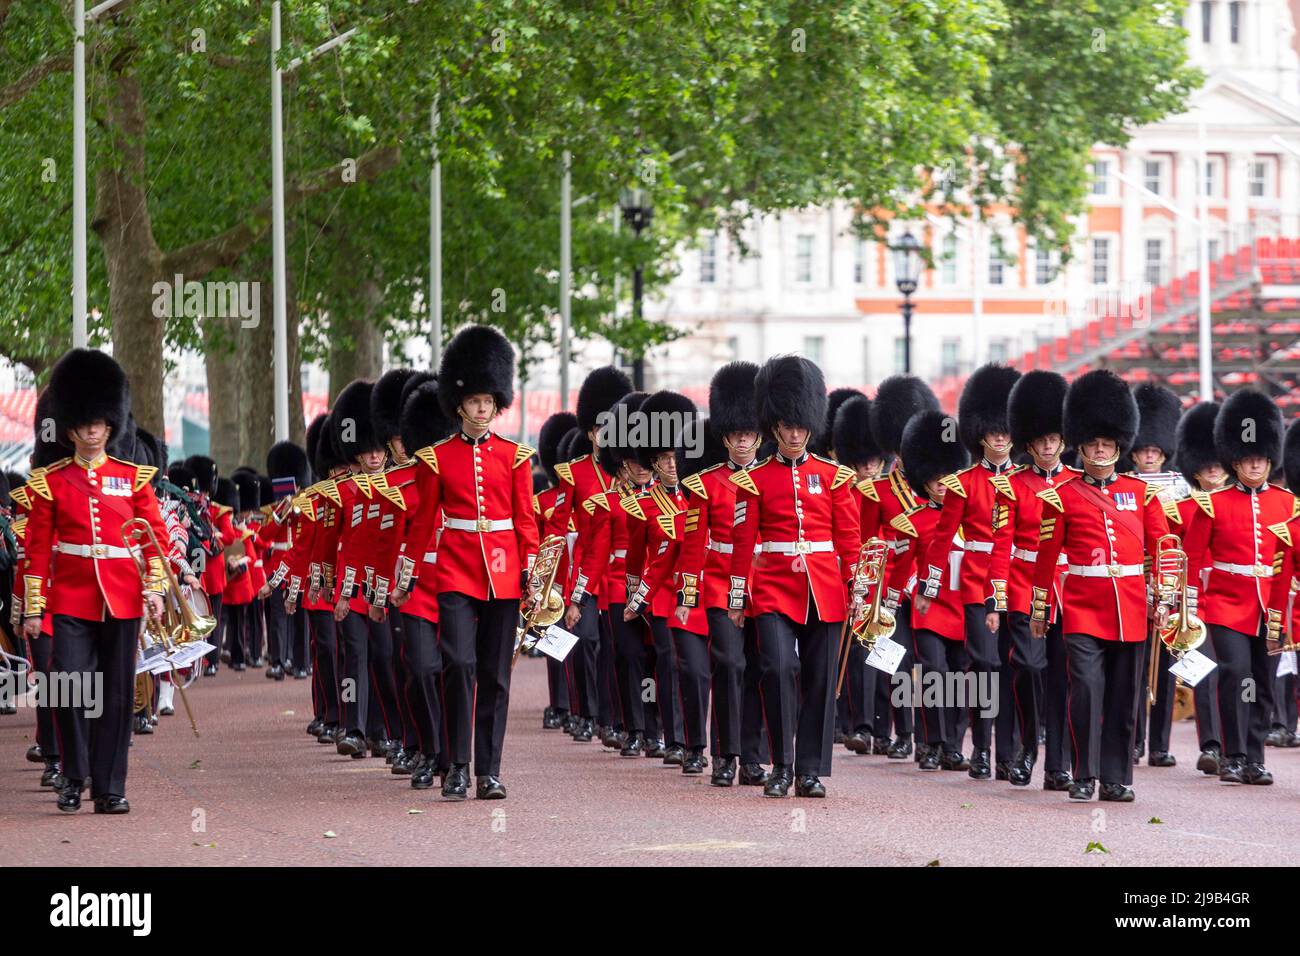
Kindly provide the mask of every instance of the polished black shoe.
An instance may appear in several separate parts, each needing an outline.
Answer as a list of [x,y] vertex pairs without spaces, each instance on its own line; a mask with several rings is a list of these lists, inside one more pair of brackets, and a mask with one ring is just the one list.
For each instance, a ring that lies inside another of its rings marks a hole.
[[633,732],[628,734],[620,751],[620,756],[625,757],[638,757],[642,754],[645,744],[644,739],[640,733]]
[[737,769],[737,759],[734,755],[716,758],[710,782],[713,786],[724,787],[731,787],[735,781]]
[[770,773],[762,764],[754,763],[748,763],[740,765],[739,776],[739,785],[744,786],[761,786],[766,784],[770,778]]
[[1045,771],[1043,781],[1043,791],[1050,791],[1065,792],[1070,790],[1074,782],[1071,774],[1067,771],[1059,770],[1055,771]]
[[543,719],[543,729],[551,730],[560,729],[563,725],[565,718],[563,713],[549,707],[544,710]]
[[995,764],[994,775],[996,781],[1009,781],[1012,767],[1012,763],[1005,761],[999,761]]
[[436,758],[420,754],[412,770],[410,786],[418,790],[431,789],[439,777],[436,768]]
[[1176,766],[1177,761],[1174,755],[1168,752],[1160,751],[1151,751],[1147,759],[1148,765],[1152,767],[1168,768]]
[[989,750],[977,750],[972,753],[968,770],[968,774],[972,779],[983,780],[991,779],[992,773]]
[[324,727],[324,720],[320,717],[315,717],[307,727],[306,732],[308,735],[319,738],[320,734]]
[[1103,782],[1100,789],[1099,800],[1106,802],[1135,802],[1135,792],[1132,787],[1118,783],[1109,783]]
[[[905,759],[913,754],[913,741],[910,734],[900,734],[897,739],[890,743],[885,752],[888,758],[893,759]],[[889,738],[881,738],[886,740]]]
[[1220,768],[1220,752],[1214,749],[1208,749],[1201,752],[1197,759],[1196,768],[1199,771],[1207,775],[1218,775]]
[[1013,786],[1024,787],[1031,783],[1034,764],[1033,755],[1022,748],[1017,754],[1008,771],[1008,780]]
[[657,759],[665,757],[667,750],[664,740],[646,741],[644,747],[644,756],[648,758],[655,758]]
[[708,761],[703,752],[699,752],[692,750],[684,755],[682,763],[682,773],[685,775],[697,775],[702,774],[708,765]]
[[209,664],[204,667],[203,672],[203,676],[208,677],[216,676],[218,670],[217,666],[213,664]]
[[[878,755],[890,755],[894,742],[887,736],[873,737],[870,753]],[[900,734],[899,739],[900,741],[909,735]],[[909,743],[909,754],[910,752],[910,741]]]
[[1145,752],[1144,747],[1136,746],[1132,750],[1132,763],[1136,766],[1140,761]]
[[137,714],[134,719],[133,733],[138,734],[143,734],[145,735],[154,733],[153,725],[147,716],[141,714]]
[[827,790],[818,777],[814,775],[802,775],[797,778],[795,785],[795,796],[805,798],[826,798]]
[[1246,764],[1243,774],[1243,779],[1246,784],[1257,785],[1273,785],[1273,778],[1271,773],[1267,771],[1263,763],[1251,762]]
[[572,734],[580,720],[578,716],[570,713],[563,716],[561,723],[561,729],[566,733]]
[[1096,780],[1091,778],[1074,780],[1069,787],[1069,800],[1088,801],[1092,800],[1095,794],[1096,786]]
[[355,757],[365,757],[366,741],[360,734],[346,733],[343,737],[336,742],[336,750],[341,755]]
[[298,667],[293,670],[293,674],[294,678],[299,680],[303,679],[307,679],[310,675],[309,671],[303,667]]
[[388,753],[388,741],[381,739],[370,739],[366,742],[372,757],[383,758],[387,757]]
[[413,765],[418,758],[418,752],[403,748],[399,748],[393,759],[390,770],[393,775],[410,775],[413,771]]
[[1244,783],[1245,761],[1240,757],[1230,757],[1222,762],[1219,775],[1221,782],[1238,783]]
[[764,785],[764,796],[778,798],[787,796],[793,783],[793,770],[790,765],[774,767],[771,775]]
[[94,798],[94,814],[125,814],[130,812],[130,804],[125,797],[113,795],[109,795]]
[[283,666],[275,663],[266,670],[265,675],[268,679],[280,681],[284,680],[285,674]]
[[319,744],[336,744],[338,741],[337,735],[338,729],[337,725],[331,725],[327,724],[323,726],[317,739]]
[[963,771],[971,769],[971,764],[960,751],[951,751],[943,754],[941,758],[941,765],[942,769],[950,771]]
[[1280,727],[1273,727],[1267,734],[1264,741],[1265,746],[1278,747],[1283,746],[1283,741],[1284,729]]
[[451,765],[444,777],[441,792],[444,799],[451,800],[463,800],[467,799],[469,777],[467,765],[461,764]]
[[27,762],[38,763],[46,762],[40,744],[34,744],[27,749],[26,754],[26,758]]
[[940,748],[936,747],[927,747],[924,753],[918,763],[918,769],[922,771],[936,771],[940,769],[942,764],[942,757]]
[[625,732],[611,728],[606,735],[602,737],[602,745],[607,748],[621,751],[626,741],[628,736]]
[[507,798],[506,788],[495,775],[479,776],[476,781],[476,799],[485,800],[502,800]]
[[858,731],[850,734],[843,738],[843,743],[846,749],[854,753],[863,755],[871,753],[871,744],[869,736],[862,732]]
[[573,734],[574,740],[578,742],[589,742],[593,740],[594,734],[594,721],[588,719],[584,719],[579,722]]
[[1288,729],[1284,731],[1282,747],[1293,748],[1300,747],[1300,736]]
[[680,745],[672,745],[666,748],[663,758],[663,764],[668,765],[679,766],[683,764],[685,757],[685,749]]
[[56,790],[62,789],[66,784],[66,780],[63,775],[61,769],[60,764],[58,760],[48,760],[45,764],[40,780],[40,786],[45,787],[52,788]]
[[59,790],[56,804],[58,809],[63,812],[78,812],[81,807],[81,794],[83,787],[81,783],[69,780],[63,788]]

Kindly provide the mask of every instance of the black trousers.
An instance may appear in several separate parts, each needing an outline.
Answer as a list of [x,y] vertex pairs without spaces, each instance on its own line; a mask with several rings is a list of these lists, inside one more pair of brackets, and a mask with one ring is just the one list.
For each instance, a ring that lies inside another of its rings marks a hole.
[[784,614],[769,612],[756,616],[760,662],[760,688],[773,762],[776,766],[794,766],[795,775],[829,776],[831,772],[835,710],[834,688],[836,677],[839,623],[822,623],[810,598],[807,623],[798,624]]
[[1069,723],[1075,747],[1074,776],[1078,779],[1100,779],[1103,783],[1132,784],[1132,752],[1136,720],[1135,701],[1139,686],[1139,673],[1144,662],[1143,649],[1146,643],[1106,640],[1083,634],[1066,634],[1069,689]]
[[570,697],[565,663],[548,656],[545,658],[547,671],[549,700],[551,708],[562,713],[568,713],[570,709]]
[[683,744],[689,749],[704,749],[708,742],[708,720],[710,696],[710,653],[708,637],[695,634],[680,628],[671,628],[678,662],[678,686],[684,730]]
[[328,726],[337,726],[340,722],[340,692],[338,668],[338,647],[336,623],[330,610],[306,610],[313,643],[313,687],[319,714]]
[[1019,751],[1021,742],[1020,729],[1016,719],[1014,680],[1010,668],[1006,665],[1014,653],[1007,615],[1000,615],[997,636],[997,647],[1000,667],[996,675],[998,709],[994,718],[996,762],[1009,763]]
[[475,599],[459,593],[447,592],[439,595],[439,646],[443,661],[443,684],[449,761],[453,764],[468,764],[472,745],[475,776],[499,775],[506,726],[516,622],[519,608],[519,599]]
[[765,763],[769,758],[762,726],[761,698],[758,691],[759,669],[756,625],[752,618],[747,618],[744,629],[735,627],[723,608],[708,608],[707,613],[711,667],[712,713],[712,751],[715,756],[739,757],[742,763]]
[[657,702],[659,719],[665,741],[670,746],[685,746],[686,737],[678,677],[679,668],[676,650],[666,618],[647,614],[650,621],[655,653],[654,673],[655,677],[654,698]]
[[876,671],[872,733],[878,737],[890,737],[891,729],[898,735],[910,735],[914,732],[915,720],[913,700],[909,692],[902,704],[895,704],[895,689],[910,681],[915,661],[910,599],[903,599],[895,613],[896,628],[893,640],[905,647],[905,653],[893,675],[885,675]]
[[1041,698],[1043,687],[1042,677],[1047,665],[1047,640],[1032,638],[1029,615],[1014,611],[1003,616],[1003,628],[1007,633],[1008,653],[1005,659],[1005,679],[1001,682],[1009,688],[1009,703],[1017,727],[1022,749],[1036,757],[1038,744]]
[[1074,765],[1073,742],[1069,732],[1068,711],[1069,684],[1066,648],[1060,617],[1049,626],[1045,639],[1046,666],[1042,678],[1042,717],[1046,732],[1044,771],[1050,773],[1061,771],[1071,772]]
[[267,655],[271,666],[285,666],[289,659],[289,655],[291,620],[285,611],[284,602],[285,595],[283,590],[277,588],[272,590],[269,596],[260,602],[264,606],[267,637]]
[[246,646],[248,651],[249,663],[254,663],[265,658],[265,649],[266,631],[264,611],[265,599],[255,598],[249,606],[246,624]]
[[849,658],[840,695],[837,699],[837,724],[846,733],[861,731],[870,736],[874,734],[875,695],[878,676],[886,676],[866,664],[868,653],[864,647],[850,637]]
[[[1175,679],[1168,669],[1176,663],[1161,642],[1153,636],[1150,640],[1143,660],[1148,669],[1144,676],[1144,690],[1149,690],[1151,655],[1158,652],[1156,699],[1150,706],[1149,719],[1146,723],[1149,736],[1149,748],[1151,752],[1169,752],[1175,693]],[[1138,741],[1141,746],[1143,718],[1147,716],[1148,694],[1140,693],[1138,701]]]
[[1268,731],[1274,703],[1273,697],[1278,658],[1269,656],[1263,635],[1248,635],[1217,625],[1209,624],[1209,630],[1219,665],[1219,712],[1222,723],[1223,753],[1229,757],[1243,758],[1249,762],[1264,763],[1264,740]]
[[[38,707],[36,711],[37,729],[37,741],[46,760],[58,760],[60,751],[55,709],[48,705]],[[43,634],[33,640],[28,641],[31,665],[35,672],[49,676],[53,657],[53,639],[49,636]]]
[[623,621],[624,604],[612,604],[609,613],[614,632],[616,680],[624,728],[628,733],[647,733],[649,710],[653,709],[653,699],[646,701],[646,680],[654,669],[648,661],[648,648],[645,642],[645,625],[641,618]]
[[[1194,714],[1200,750],[1222,750],[1223,733],[1219,710],[1218,691],[1220,674],[1217,667],[1193,688]],[[1197,651],[1217,662],[1217,655],[1214,648],[1214,642],[1212,638],[1203,642]],[[1294,716],[1294,699],[1292,705],[1292,713]]]
[[205,656],[205,664],[216,666],[220,665],[220,658],[222,643],[225,631],[225,622],[222,605],[222,598],[221,594],[207,595],[212,616],[217,623],[212,640],[215,649]]
[[[1297,682],[1296,675],[1291,674],[1276,679],[1274,691],[1275,702],[1272,723],[1273,727],[1289,730],[1294,733],[1297,725],[1297,709],[1296,692]],[[1202,683],[1208,682],[1208,676]]]
[[580,638],[567,659],[572,662],[573,688],[576,699],[572,701],[575,713],[585,719],[596,719],[599,714],[599,674],[600,616],[596,597],[587,595],[581,607],[581,615],[572,632]]
[[253,604],[226,604],[223,609],[223,621],[227,648],[229,652],[231,666],[248,663],[249,658],[247,637]]
[[[970,672],[976,675],[977,681],[987,681],[989,687],[995,688],[999,695],[999,714],[1003,712],[1001,690],[1001,657],[999,653],[999,635],[989,630],[986,624],[986,612],[983,604],[969,604],[964,606],[966,649],[970,657]],[[988,750],[992,747],[994,718],[982,716],[980,711],[972,709],[970,716],[972,745],[974,750]],[[1000,761],[1010,760],[1014,754],[1005,748],[1008,742],[1000,736],[998,740],[999,748],[996,759]]]
[[348,731],[360,733],[369,740],[402,739],[404,734],[395,673],[393,668],[394,642],[388,621],[375,622],[359,612],[351,610],[338,626],[343,652],[343,662],[340,681],[341,723]]
[[599,615],[599,641],[597,665],[598,677],[598,723],[621,731],[623,724],[617,686],[616,667],[616,650],[611,616],[609,611],[601,611]]
[[[937,746],[947,753],[961,752],[963,732],[959,719],[961,708],[957,707],[955,698],[950,697],[948,689],[952,684],[948,675],[963,673],[968,659],[961,641],[946,638],[930,630],[922,628],[913,630],[913,646],[920,673],[920,705],[918,717],[919,742],[933,747]],[[906,673],[906,678],[910,683],[910,673]]]
[[312,670],[312,658],[306,612],[302,607],[298,605],[294,614],[289,617],[289,643],[286,649],[285,667],[291,664],[296,668],[300,667],[308,670]]
[[402,733],[401,742],[404,749],[416,750],[421,745],[409,704],[408,688],[410,681],[405,650],[405,617],[398,611],[390,608],[386,619],[393,641],[392,667],[397,691],[397,706],[401,717]]
[[441,753],[443,735],[441,689],[443,666],[438,640],[438,628],[434,623],[416,615],[401,614],[402,647],[401,654],[407,679],[404,688],[404,695],[415,738],[415,743],[420,753],[431,757]]
[[[82,706],[59,706],[55,715],[59,734],[64,773],[72,782],[92,778],[92,796],[124,796],[132,725],[136,658],[140,619],[94,621],[56,614],[53,618],[53,651],[51,669],[59,675],[77,675],[83,695]],[[101,679],[97,701],[91,698],[97,677]],[[97,709],[95,717],[87,712]],[[89,708],[90,703],[98,704],[97,708]]]

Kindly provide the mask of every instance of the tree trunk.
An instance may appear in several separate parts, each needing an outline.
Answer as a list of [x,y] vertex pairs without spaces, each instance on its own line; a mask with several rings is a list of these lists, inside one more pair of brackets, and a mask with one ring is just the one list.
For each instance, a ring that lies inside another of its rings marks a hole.
[[377,379],[383,370],[383,337],[375,318],[383,302],[382,288],[374,278],[367,278],[362,284],[362,295],[365,302],[364,313],[347,323],[331,315],[331,346],[329,358],[329,390],[331,404],[341,390],[354,379]]
[[219,345],[214,344],[210,324],[204,324],[205,362],[209,402],[209,454],[218,464],[220,474],[227,474],[240,464],[239,425],[241,410],[237,354],[228,349],[224,341]]

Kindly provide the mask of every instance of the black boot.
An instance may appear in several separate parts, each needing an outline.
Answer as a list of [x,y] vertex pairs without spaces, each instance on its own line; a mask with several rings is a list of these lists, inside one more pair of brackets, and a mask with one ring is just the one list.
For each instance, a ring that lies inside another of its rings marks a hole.
[[722,787],[731,787],[735,780],[737,769],[737,759],[734,755],[717,758],[710,781],[712,785]]

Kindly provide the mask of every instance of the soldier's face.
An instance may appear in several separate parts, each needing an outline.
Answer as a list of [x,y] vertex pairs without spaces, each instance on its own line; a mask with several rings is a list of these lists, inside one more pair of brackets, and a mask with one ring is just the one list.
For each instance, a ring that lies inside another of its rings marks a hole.
[[1163,466],[1165,457],[1158,446],[1147,446],[1131,452],[1131,457],[1139,473],[1144,474],[1151,474],[1158,473]]
[[86,424],[71,430],[71,435],[75,443],[90,448],[102,448],[106,443],[111,433],[111,427],[104,421],[100,420]]
[[468,424],[484,428],[491,421],[495,414],[496,408],[495,400],[491,394],[483,393],[468,396],[461,404],[460,409],[461,414]]
[[756,453],[759,442],[759,437],[757,432],[750,431],[730,432],[724,439],[724,443],[733,459],[743,463],[747,458],[752,456]]
[[1098,461],[1109,462],[1116,457],[1118,450],[1117,443],[1113,440],[1105,438],[1097,438],[1083,443],[1080,447],[1082,455],[1086,460],[1085,464]]
[[983,442],[987,454],[997,457],[1003,457],[1010,453],[1010,435],[1005,432],[991,432],[984,435]]
[[629,480],[638,485],[646,485],[651,479],[652,475],[650,470],[641,466],[638,462],[629,460],[624,463],[626,473]]
[[928,497],[933,501],[940,502],[944,499],[946,488],[939,480],[930,480],[925,483],[926,492]]
[[1063,442],[1060,434],[1051,434],[1032,440],[1029,444],[1030,453],[1040,462],[1054,462],[1060,455],[1063,449]]
[[883,467],[883,459],[877,457],[870,459],[867,463],[854,466],[854,470],[859,480],[872,480],[878,477]]
[[665,452],[656,457],[653,461],[654,470],[665,484],[673,485],[677,483],[677,464],[675,452]]
[[1227,477],[1226,471],[1220,464],[1215,463],[1202,468],[1194,477],[1203,490],[1208,491],[1217,489],[1223,485]]
[[801,453],[808,440],[809,434],[808,429],[781,423],[774,430],[774,435],[784,451],[788,451],[794,454]]
[[1270,468],[1269,459],[1261,456],[1251,456],[1234,463],[1234,469],[1241,482],[1250,487],[1257,487],[1267,480]]
[[373,474],[379,472],[383,467],[385,459],[385,452],[381,449],[369,451],[356,457],[362,471],[369,474]]

